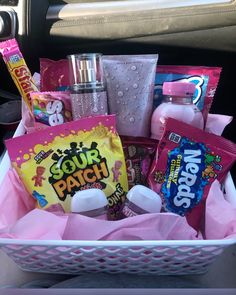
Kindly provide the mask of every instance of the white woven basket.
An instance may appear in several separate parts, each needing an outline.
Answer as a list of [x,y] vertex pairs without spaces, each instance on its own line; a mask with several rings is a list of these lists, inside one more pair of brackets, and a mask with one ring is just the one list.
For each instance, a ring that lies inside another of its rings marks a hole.
[[[185,240],[177,241],[173,240],[169,241],[47,241],[4,239],[0,239],[0,247],[10,258],[14,260],[21,269],[27,271],[62,274],[71,274],[76,275],[80,273],[91,272],[130,273],[135,273],[165,275],[200,274],[206,272],[209,266],[223,251],[228,246],[236,243],[236,239],[214,240],[199,240],[195,241]],[[236,207],[236,197],[235,188],[231,177],[229,174],[225,182],[226,197],[231,204]],[[0,183],[10,166],[9,158],[7,152],[0,165],[1,176]],[[21,135],[24,129],[20,124],[14,136]]]
[[206,272],[209,266],[224,249],[226,247],[236,242],[235,240],[173,241],[39,241],[0,239],[0,248],[12,259],[16,262],[21,269],[27,271],[52,273],[61,274],[71,274],[76,275],[80,273],[91,272],[130,273],[135,273],[165,275],[200,274]]

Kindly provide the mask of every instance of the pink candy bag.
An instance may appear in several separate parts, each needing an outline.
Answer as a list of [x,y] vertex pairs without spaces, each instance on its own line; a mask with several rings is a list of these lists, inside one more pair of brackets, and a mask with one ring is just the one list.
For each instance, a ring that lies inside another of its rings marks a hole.
[[65,59],[60,60],[56,61],[45,58],[40,58],[40,74],[41,78],[40,83],[40,90],[43,91],[56,91],[65,90],[69,84],[69,76],[68,72],[69,70],[68,61]]
[[217,179],[220,182],[222,182],[236,159],[236,144],[217,135],[211,134],[174,119],[168,117],[163,136],[159,144],[156,157],[152,165],[148,179],[150,188],[157,192],[161,195],[163,202],[163,210],[172,212],[186,217],[189,224],[199,231],[205,206],[205,201],[212,183]]
[[125,157],[127,173],[128,179],[129,189],[135,185],[139,184],[147,186],[147,179],[149,170],[156,152],[158,141],[154,139],[149,138],[139,137],[121,136],[122,145]]

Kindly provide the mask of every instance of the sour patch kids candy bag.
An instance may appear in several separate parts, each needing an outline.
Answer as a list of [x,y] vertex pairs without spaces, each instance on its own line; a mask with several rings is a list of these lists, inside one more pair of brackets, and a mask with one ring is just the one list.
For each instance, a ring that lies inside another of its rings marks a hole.
[[7,140],[6,144],[12,163],[30,194],[37,200],[38,207],[45,209],[54,204],[61,204],[66,212],[70,211],[71,198],[77,191],[92,188],[102,189],[107,197],[109,205],[109,219],[115,219],[118,215],[120,207],[125,199],[125,195],[128,189],[128,184],[124,156],[120,139],[115,128],[115,115],[109,116],[100,116],[87,118],[62,124],[33,133]]

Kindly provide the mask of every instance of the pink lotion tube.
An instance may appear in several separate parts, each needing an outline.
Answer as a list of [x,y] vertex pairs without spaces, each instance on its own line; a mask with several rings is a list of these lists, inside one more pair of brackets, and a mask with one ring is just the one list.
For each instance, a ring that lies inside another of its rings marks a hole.
[[153,55],[131,55],[103,56],[103,63],[107,89],[109,112],[111,114],[116,114],[117,122],[117,130],[120,135],[148,137],[150,136],[150,125],[153,106],[153,102],[154,82],[157,62],[158,60],[158,54]]

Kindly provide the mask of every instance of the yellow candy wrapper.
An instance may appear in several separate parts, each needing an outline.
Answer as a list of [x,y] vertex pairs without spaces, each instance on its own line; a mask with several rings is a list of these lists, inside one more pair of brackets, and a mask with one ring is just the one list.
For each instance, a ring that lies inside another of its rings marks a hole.
[[61,204],[66,212],[70,212],[71,199],[76,191],[92,188],[97,188],[103,190],[107,197],[109,206],[108,218],[112,220],[118,219],[120,208],[124,201],[128,188],[128,183],[124,155],[120,139],[115,127],[115,115],[86,118],[66,123],[45,129],[37,132],[6,140],[6,146],[13,166],[16,170],[29,193],[37,200],[38,207],[45,209],[52,205]]
[[7,66],[8,70],[18,89],[30,112],[32,114],[31,106],[31,102],[30,93],[34,91],[39,91],[34,81],[30,71],[26,64],[18,45],[16,39],[11,39],[6,41],[0,42],[0,51]]

